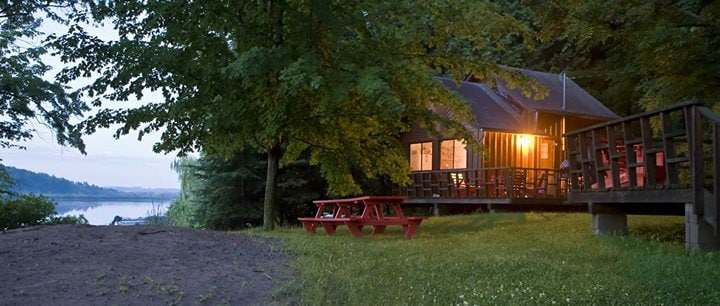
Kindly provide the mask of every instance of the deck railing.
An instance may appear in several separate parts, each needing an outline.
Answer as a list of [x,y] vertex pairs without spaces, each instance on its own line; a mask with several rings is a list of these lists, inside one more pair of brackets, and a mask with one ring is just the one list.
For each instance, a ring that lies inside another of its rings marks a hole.
[[411,199],[423,198],[478,199],[565,199],[566,195],[565,188],[566,184],[560,171],[552,169],[508,167],[500,168],[463,169],[411,172],[410,177],[412,183],[407,186],[395,186],[393,193],[396,195],[405,196]]
[[698,102],[692,101],[654,111],[627,117],[619,120],[574,131],[566,134],[566,139],[570,169],[570,193],[613,191],[639,191],[682,188],[693,190],[686,202],[693,203],[694,214],[703,216],[714,225],[720,217],[720,211],[717,207],[720,202],[720,116]]

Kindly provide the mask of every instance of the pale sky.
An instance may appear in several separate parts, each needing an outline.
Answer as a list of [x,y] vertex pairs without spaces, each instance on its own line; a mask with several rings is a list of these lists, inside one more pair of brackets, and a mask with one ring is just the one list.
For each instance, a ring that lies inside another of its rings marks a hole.
[[[170,168],[175,154],[163,155],[152,152],[152,146],[159,138],[159,134],[145,135],[142,142],[138,141],[136,131],[117,140],[112,137],[114,130],[100,130],[94,134],[84,137],[87,155],[82,155],[75,149],[59,146],[46,128],[38,123],[33,126],[39,131],[32,140],[23,144],[28,150],[10,149],[0,149],[0,158],[5,165],[53,175],[71,180],[105,187],[110,186],[160,188],[179,188],[178,175]],[[91,33],[107,39],[112,39],[117,37],[111,27],[102,28],[85,28]],[[52,78],[63,65],[58,59],[47,56],[42,60],[54,68],[53,72],[45,77]],[[44,33],[61,32],[65,29],[52,22],[46,22],[41,29]],[[139,106],[143,101],[123,102],[124,106],[132,105]],[[151,93],[145,98],[160,98]],[[79,84],[69,84],[74,87]]]
[[87,155],[82,155],[75,149],[59,146],[47,131],[37,134],[32,141],[24,144],[28,150],[12,149],[0,149],[0,156],[3,164],[15,167],[62,177],[73,181],[84,182],[105,187],[112,186],[158,188],[179,188],[178,175],[170,168],[175,154],[165,155],[152,153],[152,145],[159,135],[151,135],[144,137],[142,142],[136,140],[134,134],[128,135],[117,140],[112,137],[113,131],[107,130],[101,130],[95,134],[84,137]]

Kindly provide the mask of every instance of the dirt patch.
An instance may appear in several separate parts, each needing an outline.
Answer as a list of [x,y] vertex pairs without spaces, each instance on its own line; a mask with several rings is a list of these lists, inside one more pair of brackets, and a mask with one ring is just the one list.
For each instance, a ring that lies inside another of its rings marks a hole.
[[292,273],[285,255],[276,240],[235,233],[204,231],[153,225],[120,226],[59,225],[4,231],[0,236],[0,305],[166,305],[171,304],[194,305],[262,305],[273,304],[272,293],[289,280]]

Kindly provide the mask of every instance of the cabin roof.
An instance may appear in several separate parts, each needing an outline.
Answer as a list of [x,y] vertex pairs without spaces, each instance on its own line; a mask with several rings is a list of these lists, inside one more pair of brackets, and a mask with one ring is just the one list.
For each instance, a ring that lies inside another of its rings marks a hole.
[[453,90],[469,102],[472,113],[476,116],[473,124],[476,128],[500,130],[509,130],[507,131],[517,130],[521,125],[520,117],[505,100],[486,84],[462,81],[459,86],[452,80],[445,78],[438,78],[444,85]]
[[497,81],[497,90],[484,83],[469,81],[462,81],[458,84],[447,78],[438,78],[444,85],[453,90],[469,102],[471,110],[475,117],[475,121],[472,125],[476,128],[509,131],[520,131],[524,125],[522,114],[527,111],[536,111],[578,117],[605,120],[613,120],[619,117],[569,78],[565,78],[565,100],[563,104],[563,81],[561,75],[508,67],[506,69],[515,70],[535,80],[549,91],[543,99],[536,100],[532,97],[525,96],[520,89],[509,89],[506,82],[501,79]]
[[548,89],[548,94],[545,98],[538,100],[525,96],[520,89],[508,89],[504,80],[498,80],[498,90],[501,96],[506,96],[514,102],[520,103],[524,108],[545,112],[609,120],[618,119],[619,117],[594,97],[587,92],[569,78],[565,77],[565,101],[563,104],[563,78],[561,75],[530,70],[526,69],[512,68],[506,68],[518,71],[527,76],[535,80]]

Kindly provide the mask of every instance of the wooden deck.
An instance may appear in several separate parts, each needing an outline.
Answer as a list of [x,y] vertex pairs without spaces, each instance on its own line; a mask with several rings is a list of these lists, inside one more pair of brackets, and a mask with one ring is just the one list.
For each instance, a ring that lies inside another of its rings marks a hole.
[[[570,201],[606,203],[642,203],[663,202],[684,203],[697,202],[700,206],[703,200],[697,201],[696,196],[704,198],[704,190],[712,190],[712,176],[705,176],[705,165],[714,168],[713,159],[705,158],[704,152],[712,152],[712,137],[704,137],[704,131],[687,128],[696,125],[701,129],[705,125],[700,122],[701,103],[685,103],[657,111],[632,116],[616,121],[571,132],[566,135],[570,167]],[[689,192],[696,184],[699,188],[697,192]],[[715,158],[720,158],[719,151],[714,151]]]
[[587,203],[593,216],[593,227],[596,234],[616,230],[623,230],[627,227],[625,214],[671,215],[686,214],[686,244],[688,248],[720,249],[720,208],[720,123],[720,116],[698,102],[687,102],[651,112],[641,114],[567,133],[566,137],[570,174],[568,203]]
[[410,176],[412,184],[408,186],[394,186],[393,195],[407,197],[406,204],[519,204],[538,205],[547,204],[554,205],[563,204],[566,198],[565,183],[558,170],[550,169],[506,167],[499,168],[464,169],[412,172]]

